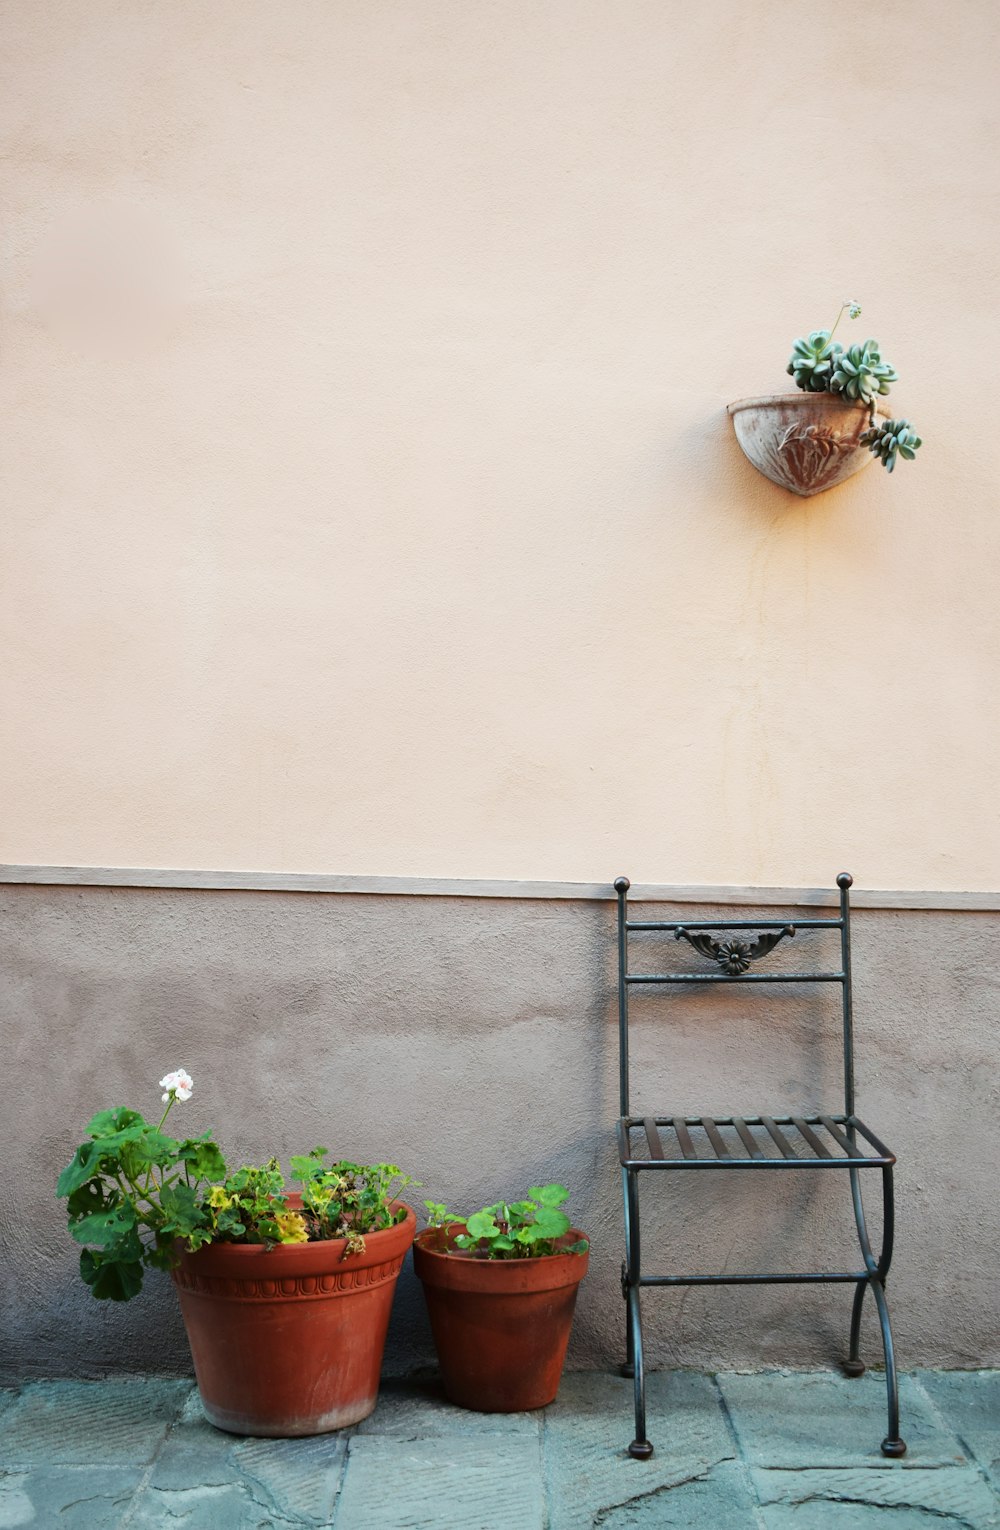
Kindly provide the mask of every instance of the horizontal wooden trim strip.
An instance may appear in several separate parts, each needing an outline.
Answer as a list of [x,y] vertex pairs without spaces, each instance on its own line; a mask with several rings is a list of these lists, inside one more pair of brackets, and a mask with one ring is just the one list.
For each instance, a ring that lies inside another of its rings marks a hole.
[[[14,865],[0,865],[0,883],[8,884],[323,893],[362,895],[594,901],[610,901],[615,897],[609,877],[608,883],[589,883],[453,878],[368,876],[310,873],[151,868]],[[836,890],[811,888],[649,884],[633,884],[629,902],[739,906],[820,907],[837,906]],[[859,888],[852,890],[851,906],[863,908],[1000,912],[1000,892],[921,891],[915,890],[884,891]]]

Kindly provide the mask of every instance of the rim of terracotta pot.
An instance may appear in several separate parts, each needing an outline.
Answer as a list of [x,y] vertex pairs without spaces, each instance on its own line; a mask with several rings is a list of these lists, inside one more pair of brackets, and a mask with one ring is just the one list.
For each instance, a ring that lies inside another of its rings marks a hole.
[[[872,407],[860,400],[852,400],[839,393],[797,391],[743,398],[733,401],[726,406],[727,412],[731,415],[750,408],[759,408],[780,405],[810,406],[821,410],[844,409],[863,412],[869,416]],[[891,418],[891,408],[880,398],[876,406],[876,413],[884,418]]]
[[237,1278],[255,1279],[267,1275],[267,1262],[280,1258],[282,1276],[307,1275],[332,1266],[347,1271],[378,1263],[406,1251],[412,1243],[416,1228],[415,1210],[404,1202],[392,1202],[392,1210],[405,1209],[407,1214],[403,1221],[365,1234],[365,1253],[346,1253],[346,1238],[321,1240],[297,1244],[280,1244],[268,1249],[264,1245],[221,1241],[205,1245],[196,1251],[181,1250],[180,1267],[190,1268],[211,1263],[212,1273]]
[[451,1237],[466,1224],[456,1221],[443,1227],[425,1228],[414,1241],[414,1263],[419,1278],[433,1284],[460,1290],[481,1290],[485,1285],[499,1294],[553,1289],[577,1283],[586,1275],[589,1265],[589,1237],[581,1230],[573,1227],[557,1241],[568,1245],[581,1240],[587,1241],[588,1249],[582,1252],[569,1252],[568,1247],[553,1254],[513,1260],[492,1260],[478,1256],[471,1251],[431,1246],[436,1241]]

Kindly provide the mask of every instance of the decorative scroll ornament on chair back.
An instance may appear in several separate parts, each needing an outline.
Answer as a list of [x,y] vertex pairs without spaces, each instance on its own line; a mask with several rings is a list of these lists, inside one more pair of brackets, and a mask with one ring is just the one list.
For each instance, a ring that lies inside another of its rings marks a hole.
[[675,939],[684,939],[697,951],[715,961],[724,973],[730,976],[738,976],[748,970],[751,963],[766,955],[785,937],[792,937],[797,933],[794,925],[788,924],[779,929],[763,932],[753,941],[737,939],[718,940],[708,933],[679,928],[675,931]]

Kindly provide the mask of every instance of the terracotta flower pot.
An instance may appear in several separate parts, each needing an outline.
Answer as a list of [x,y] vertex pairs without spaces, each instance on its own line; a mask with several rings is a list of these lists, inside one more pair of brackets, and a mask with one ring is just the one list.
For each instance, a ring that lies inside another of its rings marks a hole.
[[416,1230],[415,1213],[407,1206],[407,1220],[389,1229],[365,1234],[366,1253],[344,1256],[346,1239],[280,1246],[266,1251],[260,1244],[216,1243],[183,1255],[173,1271],[205,1413],[215,1427],[239,1434],[279,1437],[321,1434],[358,1422],[372,1412],[376,1404],[384,1345],[397,1276]]
[[[875,460],[867,447],[859,447],[858,440],[870,423],[871,407],[836,394],[800,392],[739,400],[727,406],[740,447],[754,467],[772,482],[800,496],[808,498],[846,480]],[[889,419],[890,411],[880,404],[876,413]]]
[[[555,1400],[563,1368],[579,1283],[588,1271],[589,1253],[559,1253],[545,1257],[511,1260],[487,1260],[454,1248],[453,1237],[465,1228],[463,1223],[423,1231],[414,1245],[414,1266],[423,1286],[446,1394],[457,1405],[483,1412],[511,1412],[540,1408]],[[580,1240],[584,1235],[575,1228],[558,1241],[565,1245]]]

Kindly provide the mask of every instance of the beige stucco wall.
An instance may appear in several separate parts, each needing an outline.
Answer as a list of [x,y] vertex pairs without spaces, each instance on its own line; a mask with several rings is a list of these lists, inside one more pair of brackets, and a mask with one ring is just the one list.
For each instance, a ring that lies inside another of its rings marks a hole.
[[[983,781],[996,751],[998,479],[990,362],[996,311],[997,48],[1000,14],[990,0],[902,0],[859,9],[764,0],[390,0],[5,0],[0,6],[3,137],[0,598],[3,861],[311,869],[394,875],[493,876],[764,884],[825,883],[845,863],[865,886],[988,890],[1000,884],[997,815]],[[852,338],[876,334],[903,377],[891,400],[922,429],[922,458],[888,478],[876,467],[820,499],[799,501],[756,476],[737,450],[723,406],[734,397],[782,388],[790,340],[831,320],[845,296],[865,304]]]

